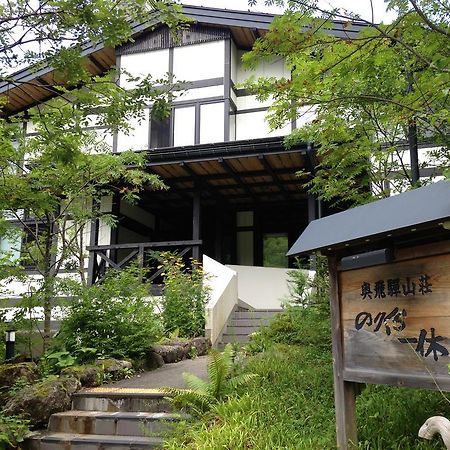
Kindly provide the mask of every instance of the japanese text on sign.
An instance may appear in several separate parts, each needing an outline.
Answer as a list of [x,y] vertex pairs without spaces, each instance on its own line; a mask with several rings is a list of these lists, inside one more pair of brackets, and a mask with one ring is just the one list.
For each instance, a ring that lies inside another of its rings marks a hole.
[[399,278],[395,278],[384,280],[377,280],[372,287],[371,283],[364,281],[361,286],[361,296],[363,300],[370,299],[382,299],[387,297],[410,296],[415,296],[417,294],[425,295],[432,292],[432,285],[430,282],[430,276],[423,274],[417,279],[413,279],[406,277],[403,281]]

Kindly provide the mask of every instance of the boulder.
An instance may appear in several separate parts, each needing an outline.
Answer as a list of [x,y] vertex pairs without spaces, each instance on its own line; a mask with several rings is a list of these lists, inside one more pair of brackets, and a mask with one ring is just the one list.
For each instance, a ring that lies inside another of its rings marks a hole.
[[195,348],[196,356],[202,356],[207,354],[211,348],[212,346],[211,340],[209,338],[201,337],[196,337],[191,340],[190,343],[191,348]]
[[206,355],[211,347],[211,342],[209,338],[202,337],[198,337],[190,340],[175,340],[165,341],[161,344],[155,345],[150,348],[148,354],[151,355],[154,353],[160,355],[165,363],[173,363],[196,356]]
[[113,380],[120,380],[126,377],[127,371],[132,370],[133,366],[130,361],[123,360],[119,360],[112,358],[101,360],[96,360],[95,365],[101,368],[105,374],[109,374]]
[[20,415],[30,420],[30,425],[35,428],[41,427],[45,427],[51,415],[58,412],[69,410],[71,406],[71,397],[81,386],[79,381],[73,377],[59,377],[45,380],[23,389],[15,394],[7,403],[4,409],[5,415]]
[[98,366],[86,365],[84,366],[74,366],[68,367],[62,370],[61,373],[62,376],[71,376],[78,379],[80,382],[82,387],[95,387],[101,385],[103,380],[103,370]]
[[164,344],[154,345],[150,350],[160,355],[163,359],[165,363],[175,363],[187,358],[190,350],[190,347],[188,343],[184,343],[182,345],[171,343]]
[[18,379],[23,379],[24,381],[31,382],[37,379],[38,375],[37,365],[33,362],[22,362],[14,364],[6,364],[0,365],[0,385],[2,388],[6,387],[10,387],[15,384]]
[[17,383],[21,383],[20,386],[25,385],[34,381],[38,378],[38,372],[37,365],[32,362],[23,362],[15,364],[8,364],[0,365],[0,406],[4,405],[8,400],[10,396],[10,388],[14,386]]
[[153,370],[158,368],[164,366],[165,363],[163,358],[160,354],[155,352],[155,351],[150,350],[146,353],[145,362],[145,369],[148,370]]

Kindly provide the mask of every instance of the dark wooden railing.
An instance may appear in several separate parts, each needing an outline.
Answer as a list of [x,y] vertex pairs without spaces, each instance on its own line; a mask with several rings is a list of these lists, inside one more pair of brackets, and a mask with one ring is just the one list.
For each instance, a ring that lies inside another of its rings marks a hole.
[[[118,244],[89,246],[87,249],[90,253],[89,257],[88,276],[88,280],[89,284],[100,283],[103,279],[108,268],[119,270],[123,269],[137,258],[137,267],[144,268],[150,268],[148,264],[150,259],[145,255],[151,252],[158,251],[170,251],[179,257],[187,257],[191,251],[191,255],[195,260],[200,260],[200,249],[202,244],[202,240],[188,240],[184,241],[173,241],[153,242]],[[161,274],[163,270],[152,267],[146,280],[151,282],[157,279]]]

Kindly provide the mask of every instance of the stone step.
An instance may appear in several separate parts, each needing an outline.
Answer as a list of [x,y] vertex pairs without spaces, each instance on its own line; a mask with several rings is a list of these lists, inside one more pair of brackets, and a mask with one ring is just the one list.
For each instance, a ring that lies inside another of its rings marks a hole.
[[237,311],[233,312],[232,317],[233,320],[240,319],[265,319],[274,317],[276,315],[282,311],[280,310],[255,310],[253,311]]
[[255,325],[257,326],[227,326],[226,333],[228,335],[248,335],[260,329],[260,326]]
[[237,335],[223,333],[221,341],[223,344],[232,343],[244,343],[249,342],[249,336],[247,335]]
[[172,408],[166,398],[168,395],[157,389],[141,389],[119,388],[110,388],[100,387],[77,392],[72,397],[72,410],[83,411],[118,412],[171,412]]
[[264,318],[238,319],[231,318],[228,323],[228,326],[233,327],[259,327],[270,324],[269,323],[272,318],[268,317]]
[[73,410],[54,414],[50,417],[48,428],[49,432],[106,435],[141,436],[154,436],[168,431],[173,423],[187,417],[186,415],[166,413],[162,412],[158,413],[144,412],[111,412],[89,411],[77,411]]
[[144,449],[161,448],[163,443],[163,439],[159,437],[125,436],[85,434],[61,433],[46,432],[40,434],[38,433],[27,439],[21,446],[24,450],[121,450],[129,450]]

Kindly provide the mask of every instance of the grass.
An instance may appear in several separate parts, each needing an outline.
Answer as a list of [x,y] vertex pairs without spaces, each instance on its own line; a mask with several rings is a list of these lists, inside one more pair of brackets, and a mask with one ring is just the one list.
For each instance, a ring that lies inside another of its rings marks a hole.
[[[263,331],[263,341],[269,334],[271,345],[266,342],[266,350],[249,358],[239,365],[237,371],[259,374],[258,382],[251,385],[234,397],[217,405],[199,421],[182,424],[174,436],[165,445],[165,449],[238,450],[250,449],[267,450],[314,450],[336,448],[331,351],[318,344],[326,322],[320,314],[288,312],[286,317],[279,319],[269,330]],[[367,386],[357,400],[358,432],[360,443],[359,448],[366,450],[443,449],[442,441],[437,440],[430,444],[416,437],[418,430],[427,417],[439,414],[450,415],[450,406],[438,392],[381,386]],[[303,346],[296,337],[294,326],[302,328],[302,335],[309,328],[311,333]],[[286,344],[293,341],[295,345]],[[283,320],[286,326],[283,330]]]

